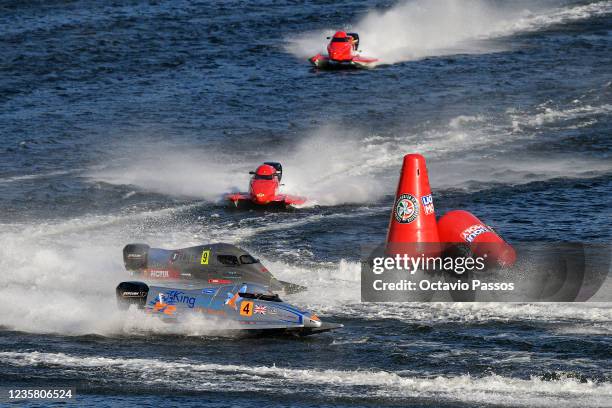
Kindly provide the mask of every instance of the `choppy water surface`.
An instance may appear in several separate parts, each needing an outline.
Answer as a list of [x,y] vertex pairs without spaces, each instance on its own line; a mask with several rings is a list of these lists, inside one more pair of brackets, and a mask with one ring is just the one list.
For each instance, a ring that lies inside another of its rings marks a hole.
[[[170,402],[184,406],[324,406],[612,406],[612,308],[607,304],[360,304],[359,245],[383,240],[401,158],[408,151],[426,155],[438,213],[465,207],[496,227],[509,240],[554,240],[610,242],[612,95],[612,1],[360,1],[347,2],[312,2],[80,1],[58,4],[16,1],[0,2],[0,379],[7,386],[60,385],[78,387],[80,404],[124,406]],[[120,251],[126,242],[147,242],[155,246],[180,247],[215,241],[231,242],[254,252],[278,278],[309,286],[309,290],[286,299],[346,326],[340,331],[304,339],[211,337],[198,323],[175,328],[116,312],[113,287],[125,278]],[[260,161],[273,159],[284,163],[286,191],[311,197],[312,204],[295,212],[241,213],[227,211],[218,200],[225,191],[246,187],[249,171]],[[382,57],[387,64],[368,71],[312,72],[304,58],[324,47],[324,36],[339,26],[360,31],[364,53]]]

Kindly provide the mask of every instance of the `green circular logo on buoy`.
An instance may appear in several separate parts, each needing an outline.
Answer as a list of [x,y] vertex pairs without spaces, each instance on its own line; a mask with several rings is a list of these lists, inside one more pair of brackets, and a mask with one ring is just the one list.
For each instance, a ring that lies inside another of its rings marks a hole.
[[398,197],[395,206],[395,219],[400,223],[410,223],[415,220],[418,216],[419,212],[419,206],[418,202],[416,198],[409,194],[403,194]]

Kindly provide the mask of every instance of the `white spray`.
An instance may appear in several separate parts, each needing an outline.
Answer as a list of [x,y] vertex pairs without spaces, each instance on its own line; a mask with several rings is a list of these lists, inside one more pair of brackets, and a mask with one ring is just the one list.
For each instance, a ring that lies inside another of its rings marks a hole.
[[289,39],[288,51],[300,58],[307,58],[325,50],[325,38],[338,29],[344,29],[360,33],[362,55],[380,58],[384,63],[394,63],[434,56],[464,53],[481,53],[496,50],[500,47],[484,40],[505,36],[517,32],[535,30],[555,24],[612,12],[612,1],[603,1],[586,5],[544,9],[536,2],[510,2],[506,4],[494,3],[482,0],[441,0],[435,1],[415,0],[400,2],[389,9],[382,11],[372,10],[356,23],[348,26],[331,27],[327,29],[306,33],[294,39]]

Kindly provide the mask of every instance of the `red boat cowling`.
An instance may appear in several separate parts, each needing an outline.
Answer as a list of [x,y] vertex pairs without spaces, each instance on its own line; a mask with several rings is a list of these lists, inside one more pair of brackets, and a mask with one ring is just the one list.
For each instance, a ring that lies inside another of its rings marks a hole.
[[258,167],[253,176],[250,182],[249,194],[252,201],[257,204],[267,204],[277,196],[280,183],[279,177],[275,168],[268,164],[263,164]]
[[356,45],[358,41],[352,36],[346,34],[348,33],[341,31],[335,33],[327,47],[328,55],[331,60],[339,62],[349,62],[354,58],[354,53],[357,49]]

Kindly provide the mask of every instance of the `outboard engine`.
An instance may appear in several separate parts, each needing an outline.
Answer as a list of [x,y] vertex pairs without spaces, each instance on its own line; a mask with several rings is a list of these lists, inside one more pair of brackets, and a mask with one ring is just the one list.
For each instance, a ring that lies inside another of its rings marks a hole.
[[148,254],[150,247],[146,244],[129,244],[124,247],[123,252],[123,257],[125,268],[130,271],[137,271],[146,268],[148,263]]
[[119,309],[126,310],[132,305],[136,305],[140,309],[144,309],[149,290],[149,286],[142,282],[131,281],[129,282],[121,282],[116,289],[116,296]]

